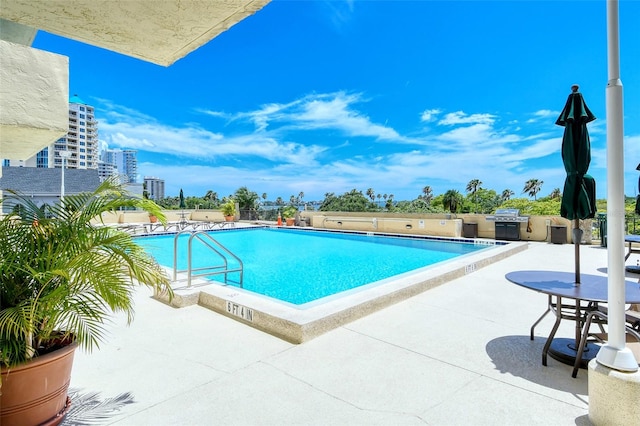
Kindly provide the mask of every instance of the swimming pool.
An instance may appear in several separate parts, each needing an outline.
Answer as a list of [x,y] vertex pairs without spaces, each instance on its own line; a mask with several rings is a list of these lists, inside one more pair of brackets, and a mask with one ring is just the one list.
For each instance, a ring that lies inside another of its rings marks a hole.
[[[244,265],[242,288],[266,296],[296,305],[300,305],[444,261],[490,247],[469,242],[458,242],[416,238],[385,237],[373,235],[266,228],[258,229],[245,229],[212,233],[216,240],[240,258]],[[141,239],[140,244],[164,266],[172,266],[174,235],[164,235]],[[208,267],[218,259],[205,245],[194,239],[193,252],[193,268]],[[186,247],[190,234],[184,234],[179,237],[178,269],[183,270],[187,269],[187,252]],[[229,274],[228,285],[239,285],[239,272]],[[238,263],[229,258],[229,268],[239,268]],[[219,282],[224,280],[220,274],[208,278]]]
[[[189,287],[185,281],[173,283],[175,298],[170,303],[164,295],[156,295],[157,299],[176,307],[198,304],[294,343],[300,343],[382,308],[420,293],[525,249],[526,243],[498,243],[486,240],[437,239],[414,235],[383,235],[371,233],[261,227],[261,228],[212,231],[210,235],[241,258],[244,265],[243,289],[233,283],[225,284],[201,278]],[[168,267],[173,263],[173,235],[138,237],[137,242],[148,250],[161,265]],[[194,268],[204,265],[209,254],[202,251],[198,244],[194,244]],[[180,236],[180,252],[185,252],[189,234]],[[186,256],[180,255],[177,269],[186,269]]]

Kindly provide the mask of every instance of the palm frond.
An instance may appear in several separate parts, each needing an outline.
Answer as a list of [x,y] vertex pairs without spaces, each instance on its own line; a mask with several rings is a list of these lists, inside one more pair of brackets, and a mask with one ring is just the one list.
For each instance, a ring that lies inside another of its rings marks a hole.
[[116,412],[121,410],[124,406],[135,403],[134,395],[129,392],[122,393],[112,398],[101,399],[101,393],[95,392],[80,393],[80,391],[74,389],[70,389],[69,396],[73,401],[70,409],[61,425],[86,426],[103,424],[109,420]]
[[49,212],[55,217],[49,217],[28,198],[14,193],[23,206],[19,216],[6,216],[0,220],[0,337],[1,363],[12,366],[30,356],[30,348],[37,350],[48,341],[59,337],[60,333],[72,334],[81,347],[90,350],[104,339],[106,323],[113,312],[125,312],[130,321],[133,317],[132,295],[136,284],[142,284],[172,294],[166,274],[146,252],[136,244],[131,235],[115,229],[92,226],[91,221],[105,213],[128,207],[142,208],[155,214],[164,220],[159,207],[152,201],[129,195],[121,186],[112,181],[105,181],[95,192],[66,196],[63,202],[51,206]]

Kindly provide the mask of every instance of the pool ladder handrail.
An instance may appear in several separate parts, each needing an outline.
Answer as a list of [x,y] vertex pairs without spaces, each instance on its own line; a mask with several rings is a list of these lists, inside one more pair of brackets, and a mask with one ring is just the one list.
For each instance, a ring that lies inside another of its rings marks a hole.
[[[191,287],[191,282],[193,277],[224,274],[224,283],[229,283],[228,274],[230,273],[239,272],[239,280],[237,283],[242,289],[243,285],[243,263],[241,259],[225,247],[215,239],[207,231],[197,231],[183,230],[175,234],[174,239],[173,274],[173,281],[176,282],[178,273],[187,272],[187,287]],[[223,265],[195,268],[192,267],[193,239],[197,239],[218,255],[223,261]],[[188,241],[188,246],[187,261],[188,265],[186,270],[178,270],[177,265],[178,240],[181,235],[187,233],[191,234]],[[238,262],[240,267],[229,269],[228,260],[226,254]],[[197,271],[209,271],[207,272],[193,273]],[[205,241],[204,237],[209,240]]]

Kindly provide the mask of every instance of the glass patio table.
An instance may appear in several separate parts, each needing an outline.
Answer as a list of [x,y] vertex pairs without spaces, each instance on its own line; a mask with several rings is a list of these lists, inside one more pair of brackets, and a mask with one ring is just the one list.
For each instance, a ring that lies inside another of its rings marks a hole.
[[[548,295],[548,308],[532,326],[530,332],[530,339],[534,338],[534,329],[537,325],[549,312],[553,312],[557,319],[544,346],[542,356],[542,365],[547,366],[547,354],[560,362],[570,365],[574,365],[586,316],[590,311],[598,309],[598,303],[606,303],[608,296],[608,276],[581,274],[579,284],[575,282],[575,273],[543,270],[513,271],[505,275],[506,280],[523,287]],[[633,304],[640,303],[640,283],[625,280],[625,299],[627,304]],[[575,338],[554,338],[562,320],[575,321]],[[595,357],[599,349],[598,345],[588,343],[582,358],[581,367],[585,368],[589,361]],[[562,301],[568,298],[568,304]]]
[[640,253],[640,250],[633,247],[633,243],[640,243],[640,235],[626,235],[625,238],[625,242],[628,243],[628,250],[626,255],[625,256],[625,260],[627,260],[632,253]]

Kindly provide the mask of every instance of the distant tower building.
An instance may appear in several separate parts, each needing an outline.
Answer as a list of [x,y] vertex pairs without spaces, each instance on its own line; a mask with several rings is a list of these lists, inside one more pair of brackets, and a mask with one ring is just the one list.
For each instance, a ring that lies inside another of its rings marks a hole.
[[[101,182],[112,176],[119,176],[119,172],[116,165],[116,156],[114,150],[109,150],[105,146],[105,148],[101,150],[100,156],[100,160],[98,166],[98,171],[99,177]],[[120,183],[126,183],[127,177],[120,177],[119,180]]]
[[104,149],[101,153],[101,161],[105,163],[112,164],[115,168],[116,166],[116,150],[110,150],[107,148],[108,149]]
[[137,151],[128,149],[104,149],[101,154],[101,161],[102,163],[99,168],[105,173],[100,175],[102,180],[109,176],[118,175],[121,183],[137,183]]
[[54,143],[54,156],[49,155],[49,164],[51,164],[51,157],[53,157],[53,166],[57,168],[62,167],[62,158],[59,154],[60,151],[70,151],[71,155],[66,161],[67,168],[78,169],[98,169],[98,129],[93,106],[88,105],[81,99],[77,95],[73,95],[69,101],[69,130],[67,135]]
[[93,107],[85,103],[75,94],[69,100],[69,129],[67,135],[48,147],[43,149],[34,156],[24,161],[15,162],[9,161],[9,166],[47,168],[61,168],[63,160],[59,153],[63,151],[70,151],[70,156],[65,162],[66,169],[98,169],[98,130]]
[[126,175],[128,183],[137,183],[137,150],[123,149],[125,150],[115,150],[115,163],[119,173],[122,175]]
[[49,151],[48,147],[42,150],[36,154],[36,167],[39,168],[48,168],[49,166]]
[[148,198],[153,200],[158,201],[164,198],[165,186],[165,180],[155,177],[144,176],[144,184],[145,188]]
[[117,167],[112,163],[108,163],[101,160],[98,163],[98,174],[100,182],[104,181],[108,178],[112,176],[117,176],[118,172]]

